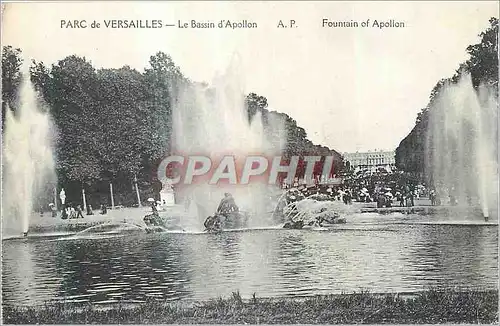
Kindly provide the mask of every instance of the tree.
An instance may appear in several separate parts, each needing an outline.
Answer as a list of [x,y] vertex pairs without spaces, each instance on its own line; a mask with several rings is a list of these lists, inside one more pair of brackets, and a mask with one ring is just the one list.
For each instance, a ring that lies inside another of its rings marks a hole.
[[151,155],[155,158],[160,158],[170,150],[170,140],[172,128],[172,107],[177,99],[180,89],[187,81],[183,76],[179,69],[174,63],[170,56],[162,52],[159,52],[150,58],[150,68],[145,69],[145,81],[147,85],[147,105],[150,113],[147,118],[152,127],[151,140],[153,143]]
[[21,67],[23,63],[23,59],[21,57],[22,51],[18,48],[15,49],[11,46],[4,46],[2,49],[2,130],[3,130],[5,115],[7,107],[9,107],[15,111],[18,101],[17,96],[19,87],[21,83],[22,77]]
[[102,158],[107,168],[106,171],[110,179],[116,178],[119,174],[128,174],[133,175],[139,172],[141,161],[141,151],[144,146],[144,138],[143,134],[146,132],[142,118],[144,114],[141,103],[144,101],[145,86],[143,82],[143,77],[139,72],[128,67],[124,67],[120,69],[103,69],[98,72],[98,81],[100,86],[98,98],[100,105],[99,115],[101,123],[108,127],[104,136],[104,142],[105,150],[102,154]]
[[480,34],[481,42],[477,44],[468,46],[466,50],[471,57],[460,65],[453,77],[446,79],[441,79],[435,86],[431,92],[428,105],[417,115],[416,124],[409,134],[401,141],[396,151],[396,166],[403,171],[412,172],[424,173],[432,161],[432,157],[428,156],[433,152],[427,149],[433,146],[433,140],[432,135],[429,131],[429,115],[433,109],[435,102],[439,97],[443,89],[443,86],[449,83],[455,83],[459,81],[463,74],[470,73],[474,88],[483,83],[494,86],[498,96],[498,18],[490,18],[490,28]]
[[91,63],[82,58],[75,56],[70,56],[58,62],[58,64],[53,66],[51,71],[53,92],[48,101],[51,105],[54,118],[58,127],[59,135],[57,145],[60,169],[64,170],[69,179],[90,183],[100,179],[102,170],[102,157],[106,155],[105,140],[105,135],[109,127],[101,123],[100,107],[98,98],[99,88],[97,74]]
[[491,18],[489,21],[490,27],[479,35],[481,38],[481,42],[477,44],[468,46],[467,48],[467,52],[471,57],[466,61],[465,66],[466,70],[471,73],[471,75],[474,86],[477,86],[481,83],[485,83],[493,85],[496,85],[498,90],[498,37],[499,33],[498,18]]

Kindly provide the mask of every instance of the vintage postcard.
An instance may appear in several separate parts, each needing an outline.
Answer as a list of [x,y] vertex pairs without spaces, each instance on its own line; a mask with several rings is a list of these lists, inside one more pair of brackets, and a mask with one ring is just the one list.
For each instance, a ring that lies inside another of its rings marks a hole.
[[1,22],[2,70],[2,234],[2,323],[9,324],[497,324],[498,320],[498,86],[499,1],[372,1],[319,1],[39,2],[2,2]]

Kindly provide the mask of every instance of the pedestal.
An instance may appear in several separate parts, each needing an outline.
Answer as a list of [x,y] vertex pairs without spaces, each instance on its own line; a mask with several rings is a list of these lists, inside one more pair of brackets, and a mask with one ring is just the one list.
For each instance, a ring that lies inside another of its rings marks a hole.
[[174,206],[175,204],[175,196],[174,191],[172,186],[168,184],[164,184],[163,188],[160,192],[160,197],[161,205],[164,206]]

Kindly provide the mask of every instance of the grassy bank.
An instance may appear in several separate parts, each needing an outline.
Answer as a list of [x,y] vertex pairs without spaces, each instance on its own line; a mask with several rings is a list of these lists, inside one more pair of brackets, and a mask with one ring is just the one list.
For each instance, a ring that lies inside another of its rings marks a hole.
[[4,323],[9,324],[55,324],[91,324],[194,323],[263,323],[267,324],[282,323],[308,324],[321,323],[454,323],[498,323],[498,291],[444,291],[430,290],[410,296],[401,296],[397,294],[371,294],[366,292],[340,295],[318,296],[305,299],[261,299],[255,297],[249,300],[242,300],[238,292],[229,298],[221,298],[188,306],[176,303],[166,304],[155,301],[147,302],[134,307],[116,306],[110,309],[98,309],[92,306],[78,307],[66,304],[48,304],[43,307],[27,308],[3,307]]

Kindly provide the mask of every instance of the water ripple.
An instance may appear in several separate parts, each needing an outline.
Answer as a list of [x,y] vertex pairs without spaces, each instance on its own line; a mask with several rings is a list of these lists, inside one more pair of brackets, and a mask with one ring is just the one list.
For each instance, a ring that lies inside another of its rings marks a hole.
[[[243,297],[250,297],[255,291],[259,297],[286,296],[301,296],[358,291],[362,288],[377,292],[394,291],[410,292],[434,286],[467,286],[473,288],[497,288],[498,268],[498,227],[416,224],[398,224],[363,220],[358,223],[333,230],[260,230],[253,232],[231,232],[218,235],[171,233],[164,235],[137,234],[124,237],[105,238],[97,236],[92,240],[72,239],[65,241],[38,240],[34,241],[13,241],[3,248],[3,301],[8,304],[40,304],[46,301],[92,302],[104,305],[117,302],[142,302],[148,298],[171,300],[185,299],[200,300],[229,295],[234,291],[240,291]],[[364,229],[372,222],[369,230]]]

